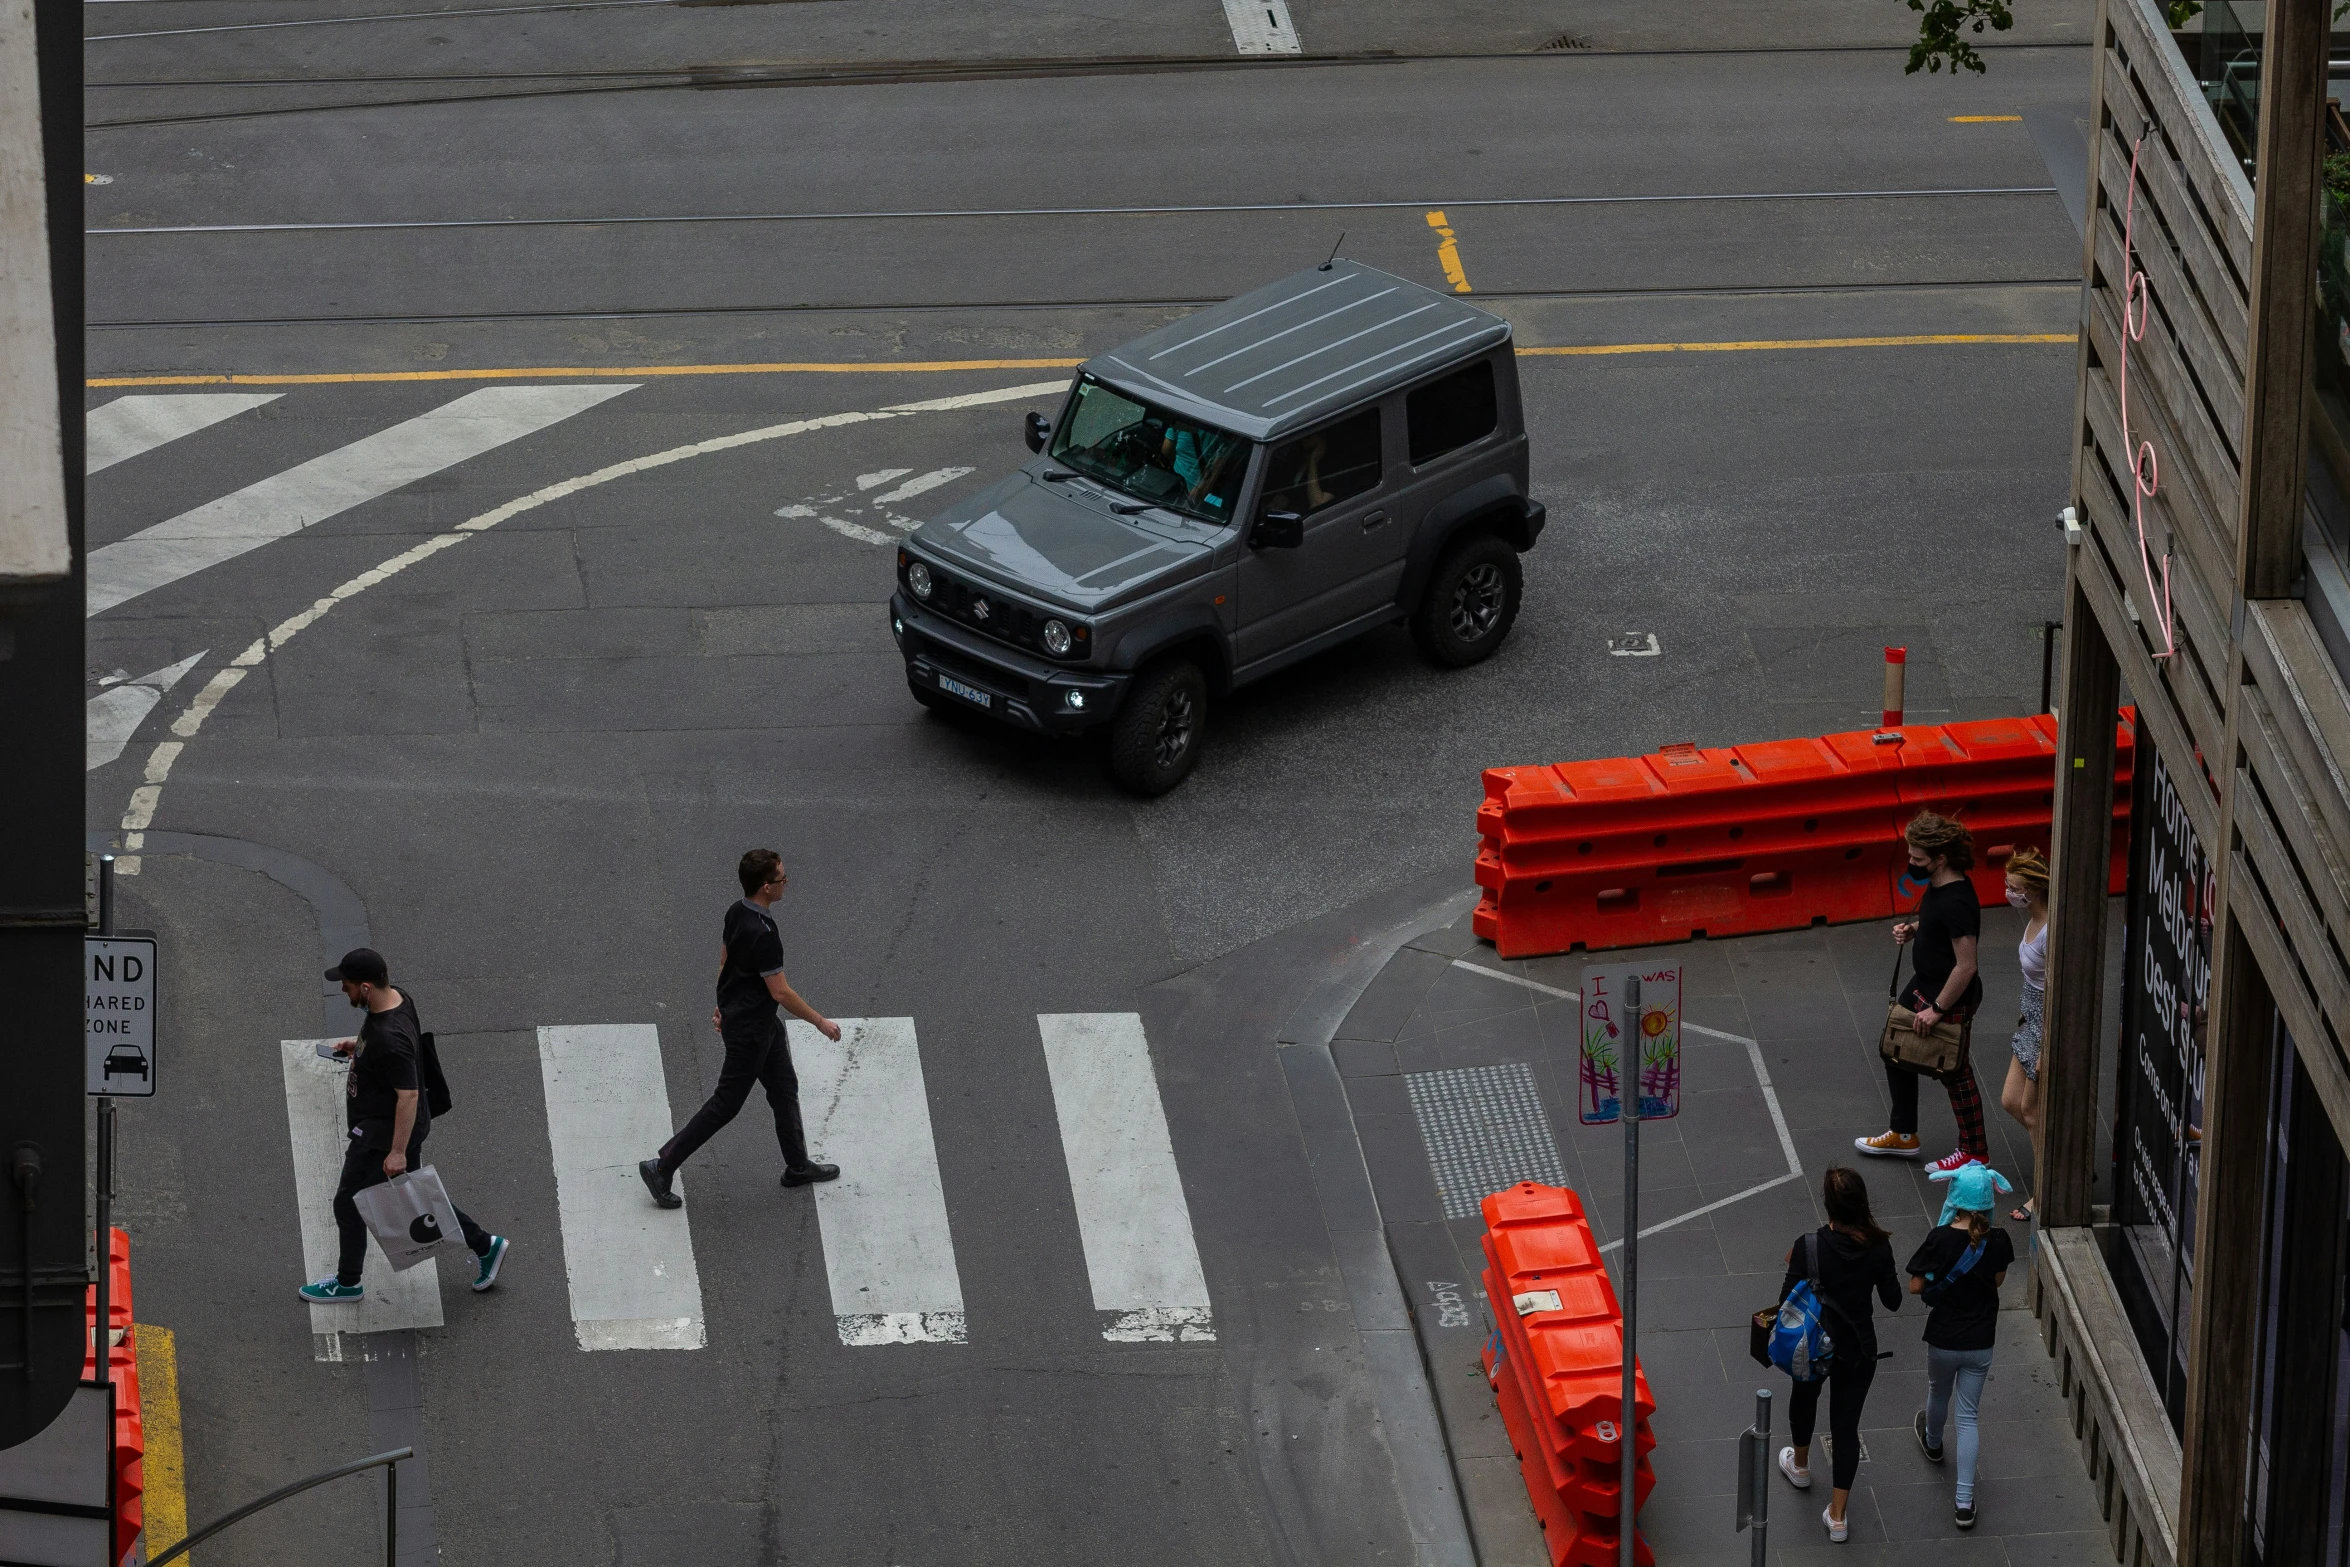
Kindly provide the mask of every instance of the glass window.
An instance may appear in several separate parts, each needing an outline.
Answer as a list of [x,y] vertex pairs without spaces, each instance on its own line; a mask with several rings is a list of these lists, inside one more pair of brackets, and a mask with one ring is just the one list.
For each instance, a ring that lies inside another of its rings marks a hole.
[[1493,368],[1490,360],[1483,360],[1410,393],[1405,400],[1411,462],[1415,468],[1492,433],[1497,426],[1497,407]]
[[1089,377],[1083,378],[1049,450],[1052,459],[1139,500],[1216,522],[1232,522],[1251,447],[1244,438],[1188,419],[1131,397]]
[[1293,512],[1303,517],[1377,487],[1384,474],[1380,408],[1373,407],[1274,448],[1268,464],[1262,512]]

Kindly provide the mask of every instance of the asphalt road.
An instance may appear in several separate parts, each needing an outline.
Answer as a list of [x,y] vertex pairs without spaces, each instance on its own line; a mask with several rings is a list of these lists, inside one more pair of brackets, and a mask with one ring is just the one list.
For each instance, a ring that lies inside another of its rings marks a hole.
[[[425,24],[436,71],[633,70],[702,61],[1059,60],[1050,76],[714,91],[655,90],[253,116],[250,88],[107,88],[91,118],[172,118],[90,135],[92,401],[224,391],[199,375],[317,376],[232,389],[274,399],[94,475],[89,538],[99,548],[488,390],[592,385],[609,396],[101,614],[90,623],[90,691],[197,657],[116,759],[90,772],[90,821],[269,844],[345,882],[441,1041],[465,1103],[432,1140],[461,1202],[517,1243],[506,1282],[478,1299],[444,1268],[445,1325],[419,1335],[440,1550],[448,1561],[955,1563],[1409,1561],[1414,1552],[1272,1048],[1300,922],[1452,874],[1466,887],[1481,766],[1860,727],[1876,717],[1880,644],[1908,644],[1914,717],[1986,716],[2030,707],[2058,569],[2073,367],[2070,341],[1528,356],[1521,365],[1546,533],[1513,641],[1488,665],[1440,674],[1395,631],[1295,668],[1223,705],[1201,770],[1157,803],[1116,796],[1091,753],[927,716],[908,699],[886,628],[891,516],[950,500],[1021,457],[1016,416],[1051,393],[838,421],[1064,380],[1071,360],[1328,252],[1441,282],[1427,212],[1446,211],[1471,285],[1535,347],[2069,334],[2079,244],[2023,126],[1997,117],[2086,98],[2081,48],[2003,48],[1986,80],[1902,76],[1899,7],[1692,10],[1678,36],[1627,6],[1574,22],[1598,47],[1538,55],[1108,71],[1079,56],[1229,54],[1217,10],[1042,14],[850,4],[454,17]],[[830,1014],[914,1020],[967,1342],[845,1344],[810,1194],[777,1191],[756,1105],[687,1171],[706,1349],[583,1352],[537,1029],[649,1025],[677,1119],[715,1079],[707,971],[735,854],[759,841],[786,853],[789,973]],[[371,1385],[362,1347],[315,1358],[277,1042],[320,1031],[311,913],[265,877],[159,853],[126,892],[170,956],[165,1097],[126,1112],[125,1201],[145,1319],[177,1329],[195,1517],[363,1447]],[[1218,1336],[1212,1341],[1105,1341],[1038,1018],[1140,1013]],[[92,42],[91,80],[414,74],[417,23]],[[1493,4],[1443,30],[1403,7],[1294,12],[1307,50],[1513,55],[1565,28],[1549,8]],[[320,1494],[208,1558],[269,1562],[348,1554],[365,1498]],[[286,19],[282,6],[93,4],[92,34]],[[172,720],[273,626],[279,641],[159,759]],[[1268,978],[1178,1005],[1182,976],[1255,955]],[[481,223],[503,226],[119,234],[193,226]],[[565,489],[565,482],[751,430],[769,434]],[[1658,657],[1610,656],[1624,632],[1655,632]]]

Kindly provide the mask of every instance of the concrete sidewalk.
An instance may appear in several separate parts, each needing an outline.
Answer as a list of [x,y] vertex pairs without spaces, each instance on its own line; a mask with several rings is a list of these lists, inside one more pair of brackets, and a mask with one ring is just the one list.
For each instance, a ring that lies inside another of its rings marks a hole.
[[[1887,1088],[1874,1050],[1894,949],[1882,924],[1502,964],[1463,919],[1401,948],[1353,1007],[1332,1043],[1399,1273],[1410,1298],[1483,1567],[1536,1567],[1549,1561],[1477,1355],[1492,1324],[1480,1287],[1478,1196],[1522,1178],[1565,1183],[1583,1197],[1602,1244],[1616,1240],[1622,1223],[1623,1135],[1617,1126],[1581,1128],[1575,1118],[1576,1006],[1570,998],[1586,962],[1672,961],[1682,965],[1686,1092],[1679,1118],[1643,1127],[1640,1228],[1722,1203],[1641,1241],[1639,1353],[1657,1398],[1656,1488],[1640,1520],[1660,1562],[1676,1567],[1744,1567],[1751,1544],[1733,1529],[1736,1436],[1751,1422],[1757,1388],[1773,1390],[1774,1450],[1786,1441],[1787,1379],[1747,1357],[1749,1315],[1775,1300],[1790,1241],[1817,1225],[1819,1175],[1832,1161],[1861,1166],[1900,1266],[1934,1223],[1944,1193],[1915,1162],[1861,1158],[1851,1141],[1887,1125]],[[1815,1446],[1813,1491],[1799,1494],[1773,1475],[1770,1544],[1775,1563],[2091,1564],[2111,1559],[2098,1509],[2064,1418],[2055,1372],[2028,1311],[2031,1236],[2009,1222],[2020,1260],[2007,1274],[1997,1362],[1984,1398],[1976,1528],[1962,1533],[1952,1520],[1952,1464],[1930,1465],[1908,1428],[1924,1399],[1923,1308],[1913,1299],[1877,1329],[1885,1350],[1864,1418],[1865,1456],[1851,1500],[1849,1543],[1831,1545],[1821,1524],[1828,1459]],[[2023,1191],[2030,1167],[2028,1134],[1996,1105],[2017,1001],[2017,916],[2004,907],[1984,912],[1985,1003],[1974,1046],[1995,1165]],[[1927,1084],[1921,1098],[1924,1159],[1949,1151],[1956,1138],[1945,1094]],[[1784,1142],[1756,1070],[1759,1055],[1785,1123]]]

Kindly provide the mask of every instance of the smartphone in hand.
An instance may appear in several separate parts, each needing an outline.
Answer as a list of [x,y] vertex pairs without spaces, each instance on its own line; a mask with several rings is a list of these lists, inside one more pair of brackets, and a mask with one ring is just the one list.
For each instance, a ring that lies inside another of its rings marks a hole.
[[320,1058],[332,1062],[347,1064],[349,1057],[342,1048],[346,1041],[321,1041],[316,1046],[316,1052]]

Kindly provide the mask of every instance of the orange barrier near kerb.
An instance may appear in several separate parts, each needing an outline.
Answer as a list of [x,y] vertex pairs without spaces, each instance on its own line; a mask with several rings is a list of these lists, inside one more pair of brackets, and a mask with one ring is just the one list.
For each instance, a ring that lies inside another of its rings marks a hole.
[[[1971,828],[1981,851],[1972,878],[1985,905],[2003,902],[2004,861],[2018,847],[2048,848],[2057,753],[2056,718],[2040,716],[1853,732],[1711,750],[1681,744],[1639,757],[1491,769],[1485,772],[1475,879],[1483,890],[1473,928],[1505,958],[1645,945],[1890,917],[1915,905],[1924,888],[1909,878],[1900,829],[1921,809],[1953,816]],[[2119,726],[2109,884],[2119,894],[2126,872],[2134,710],[2124,709]]]
[[[114,1560],[119,1563],[128,1557],[143,1527],[143,1472],[144,1438],[135,1346],[127,1234],[118,1228],[110,1229],[108,1374],[115,1386],[115,1402],[112,1459],[116,1472],[116,1505],[114,1535]],[[85,1316],[88,1343],[82,1373],[84,1381],[95,1381],[96,1289],[92,1285],[86,1293]]]

